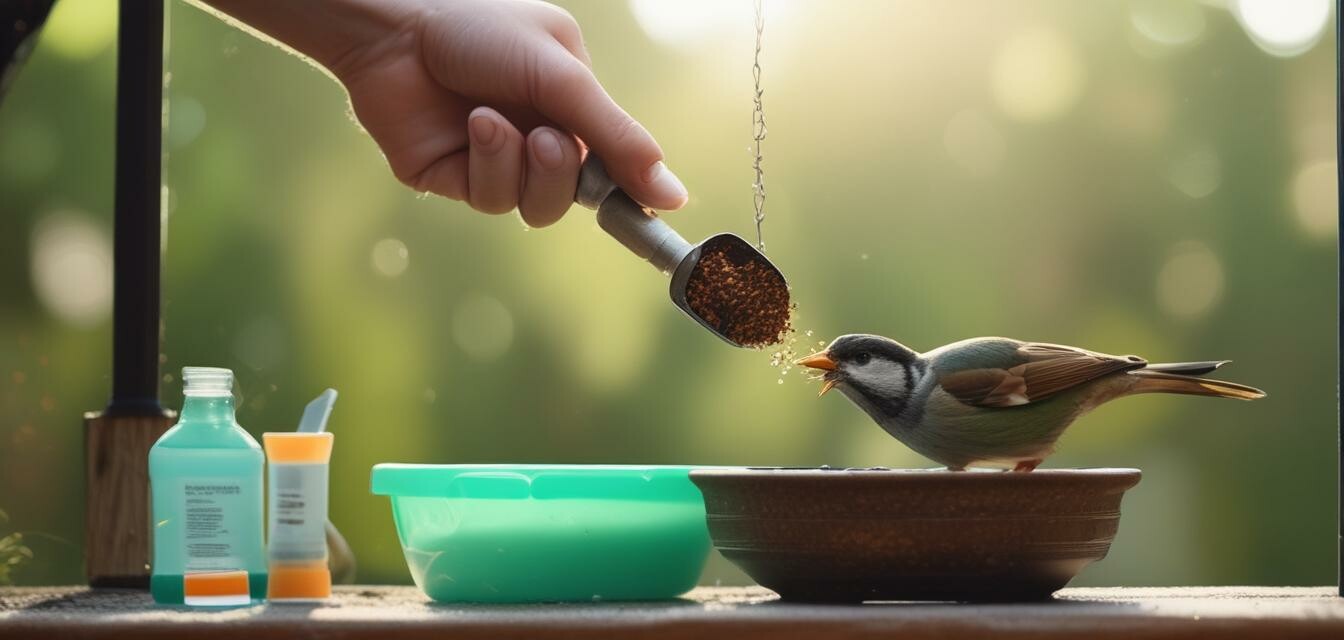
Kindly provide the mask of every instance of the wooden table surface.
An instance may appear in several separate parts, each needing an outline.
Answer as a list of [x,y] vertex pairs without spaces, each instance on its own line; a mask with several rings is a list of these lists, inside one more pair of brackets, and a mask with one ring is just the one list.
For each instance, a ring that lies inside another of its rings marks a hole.
[[225,638],[232,640],[275,638],[587,638],[597,636],[628,638],[780,638],[784,637],[1015,638],[1317,638],[1344,639],[1344,598],[1336,597],[1334,588],[1263,588],[1243,587],[1066,589],[1050,602],[1019,604],[887,603],[856,605],[783,604],[768,590],[757,588],[699,588],[680,600],[664,602],[519,605],[435,605],[413,587],[341,587],[330,602],[319,605],[267,605],[225,610],[155,607],[145,592],[88,589],[82,587],[0,588],[0,639],[39,638]]

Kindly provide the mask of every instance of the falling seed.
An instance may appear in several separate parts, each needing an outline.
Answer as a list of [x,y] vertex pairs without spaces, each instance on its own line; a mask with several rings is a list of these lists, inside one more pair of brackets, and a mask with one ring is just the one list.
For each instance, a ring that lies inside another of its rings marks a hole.
[[805,333],[806,336],[810,337],[813,335],[813,331],[811,330],[807,330]]
[[783,384],[784,382],[783,378],[779,378],[777,381],[777,384]]

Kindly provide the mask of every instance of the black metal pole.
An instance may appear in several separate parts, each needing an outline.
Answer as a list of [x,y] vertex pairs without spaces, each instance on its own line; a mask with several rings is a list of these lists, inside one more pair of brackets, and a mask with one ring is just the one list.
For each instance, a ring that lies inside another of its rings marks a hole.
[[160,248],[161,130],[163,67],[163,0],[119,0],[117,76],[114,261],[113,364],[112,395],[107,408],[107,415],[159,415],[163,412],[158,401],[160,296]]
[[[1338,534],[1337,543],[1337,588],[1340,596],[1344,598],[1344,424],[1339,415],[1339,386],[1344,377],[1344,325],[1340,322],[1344,314],[1344,296],[1339,293],[1341,285],[1344,285],[1344,265],[1340,255],[1344,250],[1344,237],[1338,237],[1337,268],[1341,278],[1337,283],[1337,332],[1337,363],[1339,370],[1337,381],[1337,428],[1339,432],[1338,451],[1339,455],[1337,501]],[[1344,106],[1340,104],[1344,99],[1344,53],[1340,50],[1344,41],[1344,29],[1340,25],[1341,11],[1344,11],[1344,0],[1338,0],[1335,11],[1337,63],[1336,73],[1337,113],[1337,168],[1339,172],[1339,184],[1344,185]],[[1336,190],[1340,205],[1340,228],[1344,230],[1344,190]]]

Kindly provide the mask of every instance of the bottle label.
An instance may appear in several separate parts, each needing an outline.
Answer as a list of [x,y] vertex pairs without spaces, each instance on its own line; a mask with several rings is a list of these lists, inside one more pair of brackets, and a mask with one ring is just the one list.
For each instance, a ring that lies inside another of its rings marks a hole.
[[246,507],[242,489],[245,478],[222,476],[183,479],[180,494],[183,500],[183,525],[180,529],[183,537],[184,571],[196,571],[246,568],[239,556],[237,536],[240,532],[238,520]]
[[326,464],[271,463],[270,468],[271,491],[269,552],[271,560],[301,561],[326,560],[326,551],[324,524],[326,520],[328,469]]

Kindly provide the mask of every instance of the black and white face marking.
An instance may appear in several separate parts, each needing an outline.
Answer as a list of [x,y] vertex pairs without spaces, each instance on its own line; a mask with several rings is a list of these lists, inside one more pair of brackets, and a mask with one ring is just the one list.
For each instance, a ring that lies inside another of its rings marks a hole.
[[905,396],[913,386],[913,377],[910,365],[864,354],[867,356],[848,363],[840,362],[839,367],[848,383],[872,393],[891,398]]
[[918,354],[894,341],[879,336],[863,335],[847,335],[834,340],[826,351],[836,364],[836,368],[825,376],[829,380],[834,380],[845,394],[870,413],[876,413],[875,418],[895,417],[904,409],[923,369],[918,362]]

